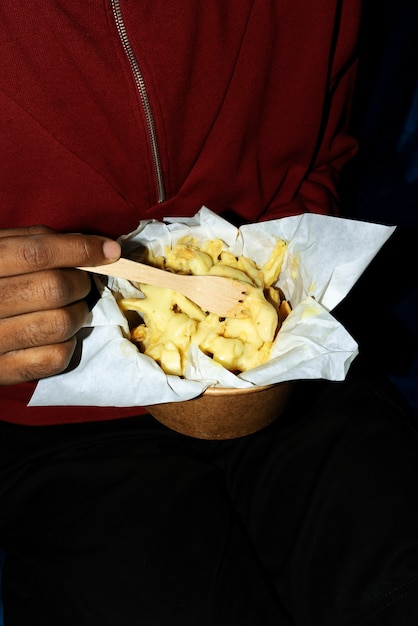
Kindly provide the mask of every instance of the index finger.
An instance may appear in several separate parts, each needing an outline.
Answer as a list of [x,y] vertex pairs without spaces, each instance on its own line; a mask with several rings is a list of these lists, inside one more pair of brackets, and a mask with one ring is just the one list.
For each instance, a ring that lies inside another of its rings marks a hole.
[[64,234],[43,231],[24,235],[7,234],[0,238],[0,276],[5,277],[41,271],[47,269],[98,265],[116,260],[120,255],[120,247],[118,243],[108,238],[94,235],[85,235],[76,233]]
[[32,235],[44,233],[50,233],[54,232],[52,229],[43,225],[34,225],[32,226],[23,227],[19,227],[4,229],[0,229],[0,238],[3,237]]

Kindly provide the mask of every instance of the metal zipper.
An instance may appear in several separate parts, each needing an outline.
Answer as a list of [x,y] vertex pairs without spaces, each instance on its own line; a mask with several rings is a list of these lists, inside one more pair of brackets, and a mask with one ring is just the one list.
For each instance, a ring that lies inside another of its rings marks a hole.
[[130,65],[140,97],[146,121],[150,143],[152,160],[153,164],[156,183],[157,199],[158,203],[165,201],[165,191],[161,165],[154,121],[146,87],[139,64],[133,52],[129,38],[127,34],[125,24],[120,6],[120,0],[111,0],[111,4],[115,22],[121,43]]

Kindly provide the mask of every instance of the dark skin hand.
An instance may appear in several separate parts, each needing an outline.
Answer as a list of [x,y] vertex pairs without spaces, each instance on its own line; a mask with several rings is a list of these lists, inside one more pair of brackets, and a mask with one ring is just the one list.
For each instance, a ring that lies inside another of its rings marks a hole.
[[91,289],[90,277],[86,272],[74,268],[81,266],[93,266],[115,261],[120,255],[120,246],[115,241],[99,236],[76,234],[61,234],[42,226],[0,230],[0,385],[8,385],[41,378],[56,374],[66,369],[72,357],[76,344],[75,335],[83,325],[88,314],[88,307],[85,300]]

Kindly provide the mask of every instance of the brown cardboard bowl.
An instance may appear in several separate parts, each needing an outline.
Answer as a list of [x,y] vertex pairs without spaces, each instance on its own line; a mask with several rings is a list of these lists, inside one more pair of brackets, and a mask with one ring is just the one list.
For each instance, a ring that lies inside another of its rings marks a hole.
[[242,389],[234,388],[209,388],[199,397],[182,402],[174,402],[154,405],[146,408],[150,414],[156,419],[169,428],[183,434],[197,438],[215,440],[236,438],[251,434],[265,427],[277,419],[285,409],[294,386],[294,382],[286,382],[276,384]]

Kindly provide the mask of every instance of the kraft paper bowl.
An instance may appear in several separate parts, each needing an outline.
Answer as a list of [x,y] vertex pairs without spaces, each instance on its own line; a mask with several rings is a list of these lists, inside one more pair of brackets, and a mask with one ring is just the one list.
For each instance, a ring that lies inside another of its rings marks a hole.
[[147,407],[150,414],[161,423],[175,431],[195,438],[215,440],[230,439],[245,436],[260,430],[275,421],[283,412],[288,402],[294,386],[294,382],[285,382],[276,384],[242,389],[234,388],[208,388],[201,396],[187,401],[159,404]]

